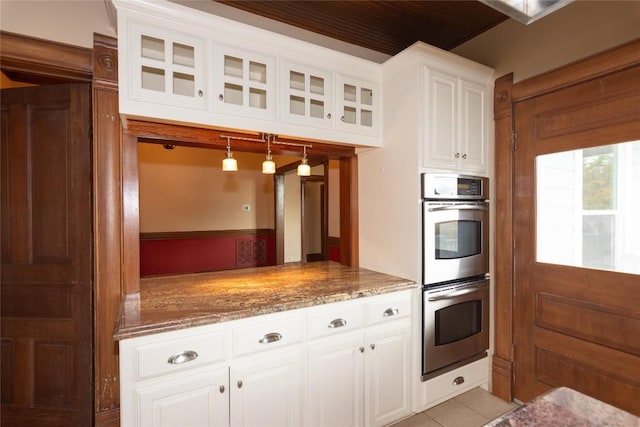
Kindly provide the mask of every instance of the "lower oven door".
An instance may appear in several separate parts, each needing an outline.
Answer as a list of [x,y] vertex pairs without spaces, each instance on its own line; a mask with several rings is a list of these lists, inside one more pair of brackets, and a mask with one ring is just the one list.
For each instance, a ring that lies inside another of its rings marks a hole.
[[427,379],[486,356],[489,343],[489,280],[484,278],[479,280],[452,284],[424,289],[423,296],[423,364],[422,381]]

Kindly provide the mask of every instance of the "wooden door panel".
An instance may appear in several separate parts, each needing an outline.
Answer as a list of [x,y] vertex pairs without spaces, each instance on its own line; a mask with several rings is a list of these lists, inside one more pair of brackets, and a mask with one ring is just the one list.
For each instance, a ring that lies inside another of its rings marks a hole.
[[83,426],[92,424],[92,314],[91,297],[92,275],[91,154],[90,125],[91,121],[89,84],[78,84],[2,90],[2,122],[9,128],[1,132],[2,174],[2,279],[0,307],[2,319],[2,426]]
[[632,67],[606,76],[520,102],[515,109],[516,147],[514,185],[515,274],[514,324],[515,398],[527,401],[553,387],[568,386],[636,414],[640,414],[640,298],[638,275],[536,262],[536,157],[540,155],[635,140],[640,140],[640,67]]

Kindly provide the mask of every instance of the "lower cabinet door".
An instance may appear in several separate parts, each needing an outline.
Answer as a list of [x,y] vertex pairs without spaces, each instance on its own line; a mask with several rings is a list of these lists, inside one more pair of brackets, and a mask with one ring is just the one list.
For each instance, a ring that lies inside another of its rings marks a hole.
[[355,427],[364,425],[364,344],[362,331],[353,334],[316,340],[308,345],[308,358],[309,362],[308,373],[309,398],[308,407],[309,425],[315,427]]
[[280,352],[275,352],[257,357],[247,358],[245,362],[235,363],[230,367],[230,386],[231,390],[230,421],[231,426],[254,427],[298,427],[304,425],[302,408],[304,391],[303,382],[303,353],[301,346],[293,349],[288,348]]
[[181,374],[175,378],[160,381],[136,388],[135,395],[139,403],[139,417],[135,425],[142,427],[163,427],[170,426],[193,427],[223,427],[228,425],[229,421],[228,415],[229,411],[228,368],[221,368],[216,370],[202,371],[192,374]]
[[369,328],[365,336],[365,349],[366,357],[365,361],[366,381],[365,389],[367,394],[368,407],[366,425],[371,426],[381,426],[386,425],[403,417],[410,414],[410,348],[411,325],[409,319],[405,319],[386,324]]

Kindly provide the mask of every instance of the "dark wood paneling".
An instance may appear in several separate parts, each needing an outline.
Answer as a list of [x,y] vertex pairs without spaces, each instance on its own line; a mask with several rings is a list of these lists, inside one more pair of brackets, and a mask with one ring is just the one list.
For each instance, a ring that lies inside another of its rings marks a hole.
[[95,258],[94,265],[94,346],[94,382],[95,416],[94,423],[95,427],[119,426],[119,360],[117,343],[113,338],[113,331],[119,312],[122,295],[121,283],[123,258],[122,251],[122,193],[121,164],[122,154],[121,125],[118,107],[117,56],[117,40],[95,34],[94,39],[93,60],[93,154],[94,228],[95,232],[94,243]]
[[7,32],[0,31],[0,49],[2,56],[1,69],[11,80],[39,84],[55,84],[64,82],[79,81],[90,82],[92,73],[91,60],[92,50],[88,49]]
[[262,16],[292,25],[339,40],[388,54],[394,55],[419,40],[446,50],[449,50],[504,21],[507,17],[494,9],[476,1],[440,1],[436,0],[424,1],[399,0],[387,1],[252,1],[220,0],[226,4]]
[[8,156],[8,172],[1,177],[9,180],[8,197],[2,207],[2,216],[7,218],[9,232],[4,247],[9,250],[2,268],[2,338],[12,340],[12,400],[2,411],[2,425],[48,425],[84,426],[92,423],[92,311],[91,307],[92,267],[90,106],[90,89],[88,84],[73,84],[2,90],[2,101],[11,128],[2,140],[3,150]]
[[140,233],[140,240],[160,240],[183,239],[221,238],[222,237],[239,237],[261,235],[274,235],[274,230],[270,229],[244,229],[240,230],[218,230],[196,231],[157,232]]
[[340,263],[348,266],[357,267],[359,264],[359,234],[358,211],[358,167],[357,157],[340,158],[340,240],[341,244],[340,253]]
[[513,74],[509,74],[496,80],[494,92],[495,148],[495,163],[494,180],[495,186],[494,207],[496,227],[493,227],[495,261],[494,272],[492,280],[494,287],[494,352],[492,366],[492,393],[508,402],[513,399],[512,389],[513,367],[512,327],[513,313],[512,309],[513,277],[513,231],[512,227],[513,215],[513,179],[512,106],[511,91],[513,84]]
[[[525,402],[556,385],[565,385],[640,415],[640,407],[637,403],[640,392],[640,357],[637,344],[631,343],[640,331],[640,298],[637,275],[536,262],[536,159],[539,155],[640,139],[640,55],[636,55],[637,65],[607,73],[604,69],[598,77],[516,103],[514,111],[517,136],[517,148],[515,152],[514,207],[515,271],[514,275],[516,316],[514,320],[515,366],[515,396]],[[568,67],[567,72],[575,71],[575,67]],[[603,57],[612,57],[610,52]]]

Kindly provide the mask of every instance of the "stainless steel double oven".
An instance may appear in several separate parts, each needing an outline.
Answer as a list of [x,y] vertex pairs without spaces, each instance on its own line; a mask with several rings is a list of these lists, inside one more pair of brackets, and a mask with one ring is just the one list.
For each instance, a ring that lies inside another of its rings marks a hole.
[[423,352],[422,377],[423,381],[486,356],[489,340],[489,226],[488,178],[443,174],[422,174],[423,243]]

